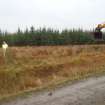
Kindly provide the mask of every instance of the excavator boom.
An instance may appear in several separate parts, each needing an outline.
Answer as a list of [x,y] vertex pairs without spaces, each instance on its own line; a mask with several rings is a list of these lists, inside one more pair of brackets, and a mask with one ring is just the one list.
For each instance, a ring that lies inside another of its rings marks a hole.
[[96,28],[96,30],[100,30],[104,28],[105,28],[105,23],[103,24],[98,24]]

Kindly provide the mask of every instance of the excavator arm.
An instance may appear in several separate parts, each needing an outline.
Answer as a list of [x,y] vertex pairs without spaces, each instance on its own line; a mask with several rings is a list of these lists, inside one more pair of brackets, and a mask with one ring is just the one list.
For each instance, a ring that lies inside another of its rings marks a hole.
[[103,24],[98,24],[96,28],[94,29],[97,31],[101,31],[101,29],[105,28],[105,23]]

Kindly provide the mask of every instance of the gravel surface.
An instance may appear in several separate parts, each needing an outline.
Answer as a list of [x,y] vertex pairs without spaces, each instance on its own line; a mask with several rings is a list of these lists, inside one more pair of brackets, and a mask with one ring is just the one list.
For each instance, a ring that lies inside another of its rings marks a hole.
[[10,102],[6,102],[0,103],[0,105],[105,105],[105,78],[104,76],[102,77],[98,77],[90,78],[86,80],[81,81],[77,83],[60,88],[50,92],[51,91],[39,92],[38,94],[32,93],[34,94],[29,95],[26,97],[20,98],[18,97],[17,99],[9,101]]

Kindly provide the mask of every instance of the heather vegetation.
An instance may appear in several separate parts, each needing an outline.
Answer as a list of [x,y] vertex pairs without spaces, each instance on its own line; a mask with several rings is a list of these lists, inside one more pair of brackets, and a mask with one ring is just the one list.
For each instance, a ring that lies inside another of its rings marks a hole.
[[77,45],[69,46],[43,46],[37,47],[39,46],[33,47],[34,46],[30,47],[29,46],[25,47],[10,47],[7,51],[5,59],[2,55],[2,49],[0,49],[0,97],[16,94],[26,91],[35,90],[45,88],[50,88],[58,86],[59,84],[63,84],[68,81],[72,81],[88,77],[94,74],[94,75],[98,74],[104,74],[105,72],[105,45]]

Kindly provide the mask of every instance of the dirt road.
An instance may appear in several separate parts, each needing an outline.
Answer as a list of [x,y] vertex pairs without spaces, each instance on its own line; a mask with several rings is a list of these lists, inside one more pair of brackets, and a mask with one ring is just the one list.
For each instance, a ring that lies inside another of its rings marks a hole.
[[104,76],[102,77],[97,77],[96,79],[96,77],[81,81],[77,83],[57,89],[54,91],[52,91],[52,95],[48,93],[50,92],[49,91],[36,94],[35,93],[27,96],[27,97],[22,98],[18,98],[15,100],[13,100],[9,102],[0,103],[0,105],[105,105],[105,78]]

